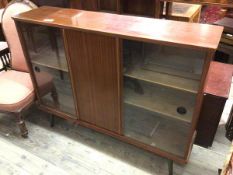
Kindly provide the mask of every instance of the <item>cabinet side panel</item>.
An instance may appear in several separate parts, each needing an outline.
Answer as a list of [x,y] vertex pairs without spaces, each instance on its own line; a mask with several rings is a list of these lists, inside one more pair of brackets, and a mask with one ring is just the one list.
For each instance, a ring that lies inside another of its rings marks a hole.
[[76,31],[69,30],[65,30],[65,36],[68,50],[70,58],[71,66],[77,99],[78,106],[80,118],[80,120],[96,125],[98,127],[104,128],[114,132],[120,133],[120,104],[119,85],[120,81],[119,68],[119,61],[117,57],[117,43],[115,38],[94,34]]
[[225,98],[218,97],[207,94],[207,95],[204,96],[202,108],[200,114],[200,116],[197,127],[197,136],[195,142],[197,144],[201,146],[208,147],[212,146],[216,132],[218,127],[225,104],[226,100]]

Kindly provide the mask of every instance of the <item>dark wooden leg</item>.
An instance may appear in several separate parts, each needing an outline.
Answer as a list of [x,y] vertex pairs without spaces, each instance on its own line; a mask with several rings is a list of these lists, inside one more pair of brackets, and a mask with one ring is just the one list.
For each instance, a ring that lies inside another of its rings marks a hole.
[[54,85],[51,91],[51,96],[54,102],[56,108],[60,107],[59,106],[59,103],[57,91],[55,86]]
[[[51,92],[51,97],[52,97],[56,108],[59,108],[59,103],[58,96],[55,86],[54,86]],[[55,123],[55,117],[52,113],[50,120],[50,126],[53,127],[54,127]]]
[[51,115],[50,122],[50,127],[54,127],[55,125],[55,117],[52,113]]
[[173,161],[172,160],[168,160],[168,165],[169,175],[173,175]]
[[28,136],[28,131],[25,124],[23,117],[21,113],[17,113],[16,115],[17,121],[17,123],[19,127],[21,135],[23,138],[27,138]]

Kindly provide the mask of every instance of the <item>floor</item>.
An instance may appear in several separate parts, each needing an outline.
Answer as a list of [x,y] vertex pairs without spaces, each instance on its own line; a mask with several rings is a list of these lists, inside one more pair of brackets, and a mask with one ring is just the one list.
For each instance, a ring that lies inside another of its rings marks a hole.
[[[50,128],[49,123],[49,115],[33,107],[30,110],[30,116],[27,116],[26,123],[29,130],[29,138],[25,139],[21,138],[13,117],[6,114],[0,114],[0,175],[10,174],[15,175],[46,175],[57,174],[61,175],[65,174],[74,175],[78,174],[91,175],[145,175],[149,174],[164,175],[168,174],[167,164],[166,160],[148,152],[117,140],[110,137],[73,124],[61,119],[56,118],[56,124],[54,128]],[[230,143],[224,136],[225,131],[223,126],[220,126],[212,148],[207,149],[194,145],[189,164],[183,166],[176,164],[174,165],[174,175],[213,175],[217,174],[217,170],[223,166],[226,154],[228,153]]]

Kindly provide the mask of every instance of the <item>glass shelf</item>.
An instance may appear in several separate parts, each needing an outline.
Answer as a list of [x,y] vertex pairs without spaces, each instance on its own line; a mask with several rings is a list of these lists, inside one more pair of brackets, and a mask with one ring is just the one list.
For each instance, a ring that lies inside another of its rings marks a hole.
[[128,77],[144,81],[157,84],[168,87],[183,91],[189,92],[194,94],[197,93],[199,84],[199,81],[191,79],[187,79],[182,77],[175,76],[170,74],[166,74],[152,71],[144,69],[137,65],[133,66],[135,67],[132,66],[132,69],[125,72],[124,74],[127,78]]
[[[188,93],[181,92],[173,89],[159,86],[160,85],[152,86],[151,84],[140,81],[133,79],[129,80],[126,80],[125,84],[124,95],[124,101],[126,104],[130,104],[138,107],[155,113],[165,117],[174,118],[178,120],[186,122],[191,123],[193,112],[193,108],[195,104],[195,95]],[[186,111],[186,113],[185,114],[181,114],[177,112],[177,111],[179,107],[183,107]]]

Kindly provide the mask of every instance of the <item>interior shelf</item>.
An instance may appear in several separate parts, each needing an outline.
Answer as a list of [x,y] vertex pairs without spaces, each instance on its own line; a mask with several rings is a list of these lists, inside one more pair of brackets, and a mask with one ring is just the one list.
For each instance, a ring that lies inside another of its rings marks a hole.
[[27,46],[29,51],[29,54],[31,58],[31,62],[38,65],[58,70],[66,72],[68,72],[68,68],[66,60],[66,57],[64,49],[63,40],[61,34],[61,32],[53,28],[43,27],[35,25],[36,26],[33,25],[30,29],[31,33],[26,30],[25,31],[24,35],[27,42]]
[[[165,88],[161,86],[157,85],[158,86],[152,86],[147,83],[141,82],[135,82],[140,85],[141,92],[137,92],[132,85],[128,85],[130,81],[127,82],[125,83],[124,94],[124,101],[127,105],[128,104],[142,108],[160,115],[166,117],[173,118],[182,121],[186,122],[191,123],[193,112],[193,108],[195,105],[195,95],[188,93],[182,92],[169,88]],[[181,114],[176,111],[180,107],[185,108],[186,112]],[[133,80],[132,82],[133,84],[135,80]]]
[[[68,67],[67,69],[66,61],[63,59],[62,59],[59,61],[55,59],[48,59],[46,60],[43,58],[38,57],[38,58],[32,60],[32,63],[43,66],[59,70],[66,72],[68,72]],[[33,58],[35,58],[34,56]]]
[[168,48],[161,46],[155,45],[149,45],[145,44],[143,47],[145,51],[140,51],[139,44],[133,43],[125,44],[124,57],[124,76],[144,81],[149,83],[156,84],[171,88],[178,90],[187,92],[195,94],[198,93],[203,62],[203,53],[198,53],[191,51],[178,51],[174,48]]
[[167,118],[162,117],[153,113],[146,111],[130,105],[126,105],[125,108],[124,123],[125,121],[124,128],[124,135],[133,139],[137,140],[141,142],[163,150],[164,151],[172,153],[183,157],[186,147],[185,149],[186,144],[187,146],[190,124]]
[[159,45],[145,44],[144,48],[143,61],[143,68],[149,70],[156,72],[164,73],[175,76],[200,81],[201,77],[203,64],[204,62],[205,54],[204,52],[187,49],[179,49],[175,47],[161,46]]
[[183,91],[186,91],[192,93],[197,93],[198,91],[199,81],[176,76],[173,75],[156,72],[144,69],[138,66],[136,66],[124,73],[125,76],[148,82],[157,84],[168,87]]

